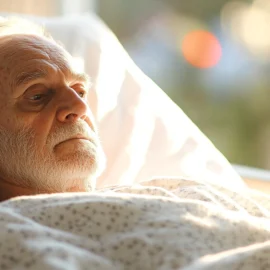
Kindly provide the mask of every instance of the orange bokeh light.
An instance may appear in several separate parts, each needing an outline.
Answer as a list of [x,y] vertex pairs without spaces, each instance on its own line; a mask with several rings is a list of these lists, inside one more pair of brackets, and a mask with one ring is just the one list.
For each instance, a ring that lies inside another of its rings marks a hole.
[[207,31],[203,30],[194,31],[190,32],[184,36],[182,43],[182,47],[181,47],[183,55],[187,62],[196,67],[201,68],[209,68],[214,66],[218,63],[221,58],[222,54],[222,49],[219,40],[211,33]]

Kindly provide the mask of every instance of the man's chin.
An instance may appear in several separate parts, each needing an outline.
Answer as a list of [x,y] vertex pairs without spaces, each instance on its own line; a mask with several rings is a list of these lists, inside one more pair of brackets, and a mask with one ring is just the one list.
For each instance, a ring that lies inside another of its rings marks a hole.
[[58,164],[68,177],[71,177],[76,175],[80,175],[86,178],[88,177],[92,179],[98,177],[104,170],[106,161],[105,156],[101,151],[96,152],[92,150],[91,153],[88,148],[83,150],[78,150],[60,157],[56,157],[56,165]]

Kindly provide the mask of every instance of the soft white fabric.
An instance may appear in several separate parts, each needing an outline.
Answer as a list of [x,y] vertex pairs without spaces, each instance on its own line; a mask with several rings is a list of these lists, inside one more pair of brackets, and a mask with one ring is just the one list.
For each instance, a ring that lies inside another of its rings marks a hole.
[[261,270],[270,268],[270,259],[269,255],[270,247],[270,198],[261,194],[236,193],[228,190],[185,180],[171,179],[157,179],[136,187],[119,187],[114,189],[92,194],[86,193],[43,195],[15,198],[0,204],[0,270],[13,269],[65,270],[88,269],[133,270],[137,269],[152,270],[164,270],[179,269],[190,270],[200,269]]
[[40,18],[28,17],[44,25],[57,41],[58,39],[72,55],[83,60],[85,70],[91,77],[93,81],[93,86],[89,100],[90,105],[96,117],[101,139],[107,158],[107,168],[98,180],[97,187],[119,184],[129,184],[150,179],[157,176],[178,176],[199,179],[224,186],[232,186],[236,189],[240,189],[245,185],[226,159],[198,129],[184,113],[168,97],[161,89],[140,71],[130,59],[118,41],[112,33],[99,18],[92,14],[81,16],[72,16],[56,18]]

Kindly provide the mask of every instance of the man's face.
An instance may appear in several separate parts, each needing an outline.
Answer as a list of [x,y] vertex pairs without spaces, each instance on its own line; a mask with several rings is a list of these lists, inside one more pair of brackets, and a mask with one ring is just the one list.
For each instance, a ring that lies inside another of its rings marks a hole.
[[24,35],[14,35],[0,38],[0,178],[13,184],[44,191],[61,192],[71,190],[84,190],[87,183],[96,177],[104,165],[104,156],[96,132],[92,115],[86,101],[88,84],[86,77],[73,72],[70,56],[63,49],[44,38]]

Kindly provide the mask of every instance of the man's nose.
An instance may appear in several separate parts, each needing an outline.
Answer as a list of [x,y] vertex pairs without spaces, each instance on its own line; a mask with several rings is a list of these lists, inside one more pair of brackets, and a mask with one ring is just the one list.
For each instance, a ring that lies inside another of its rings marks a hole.
[[92,119],[91,121],[90,116],[91,114],[90,109],[86,102],[74,89],[70,88],[66,88],[63,92],[59,98],[58,103],[59,101],[59,106],[57,112],[57,120],[64,123],[69,123],[74,122],[78,120],[85,120],[90,122],[91,128],[95,128],[93,126]]

